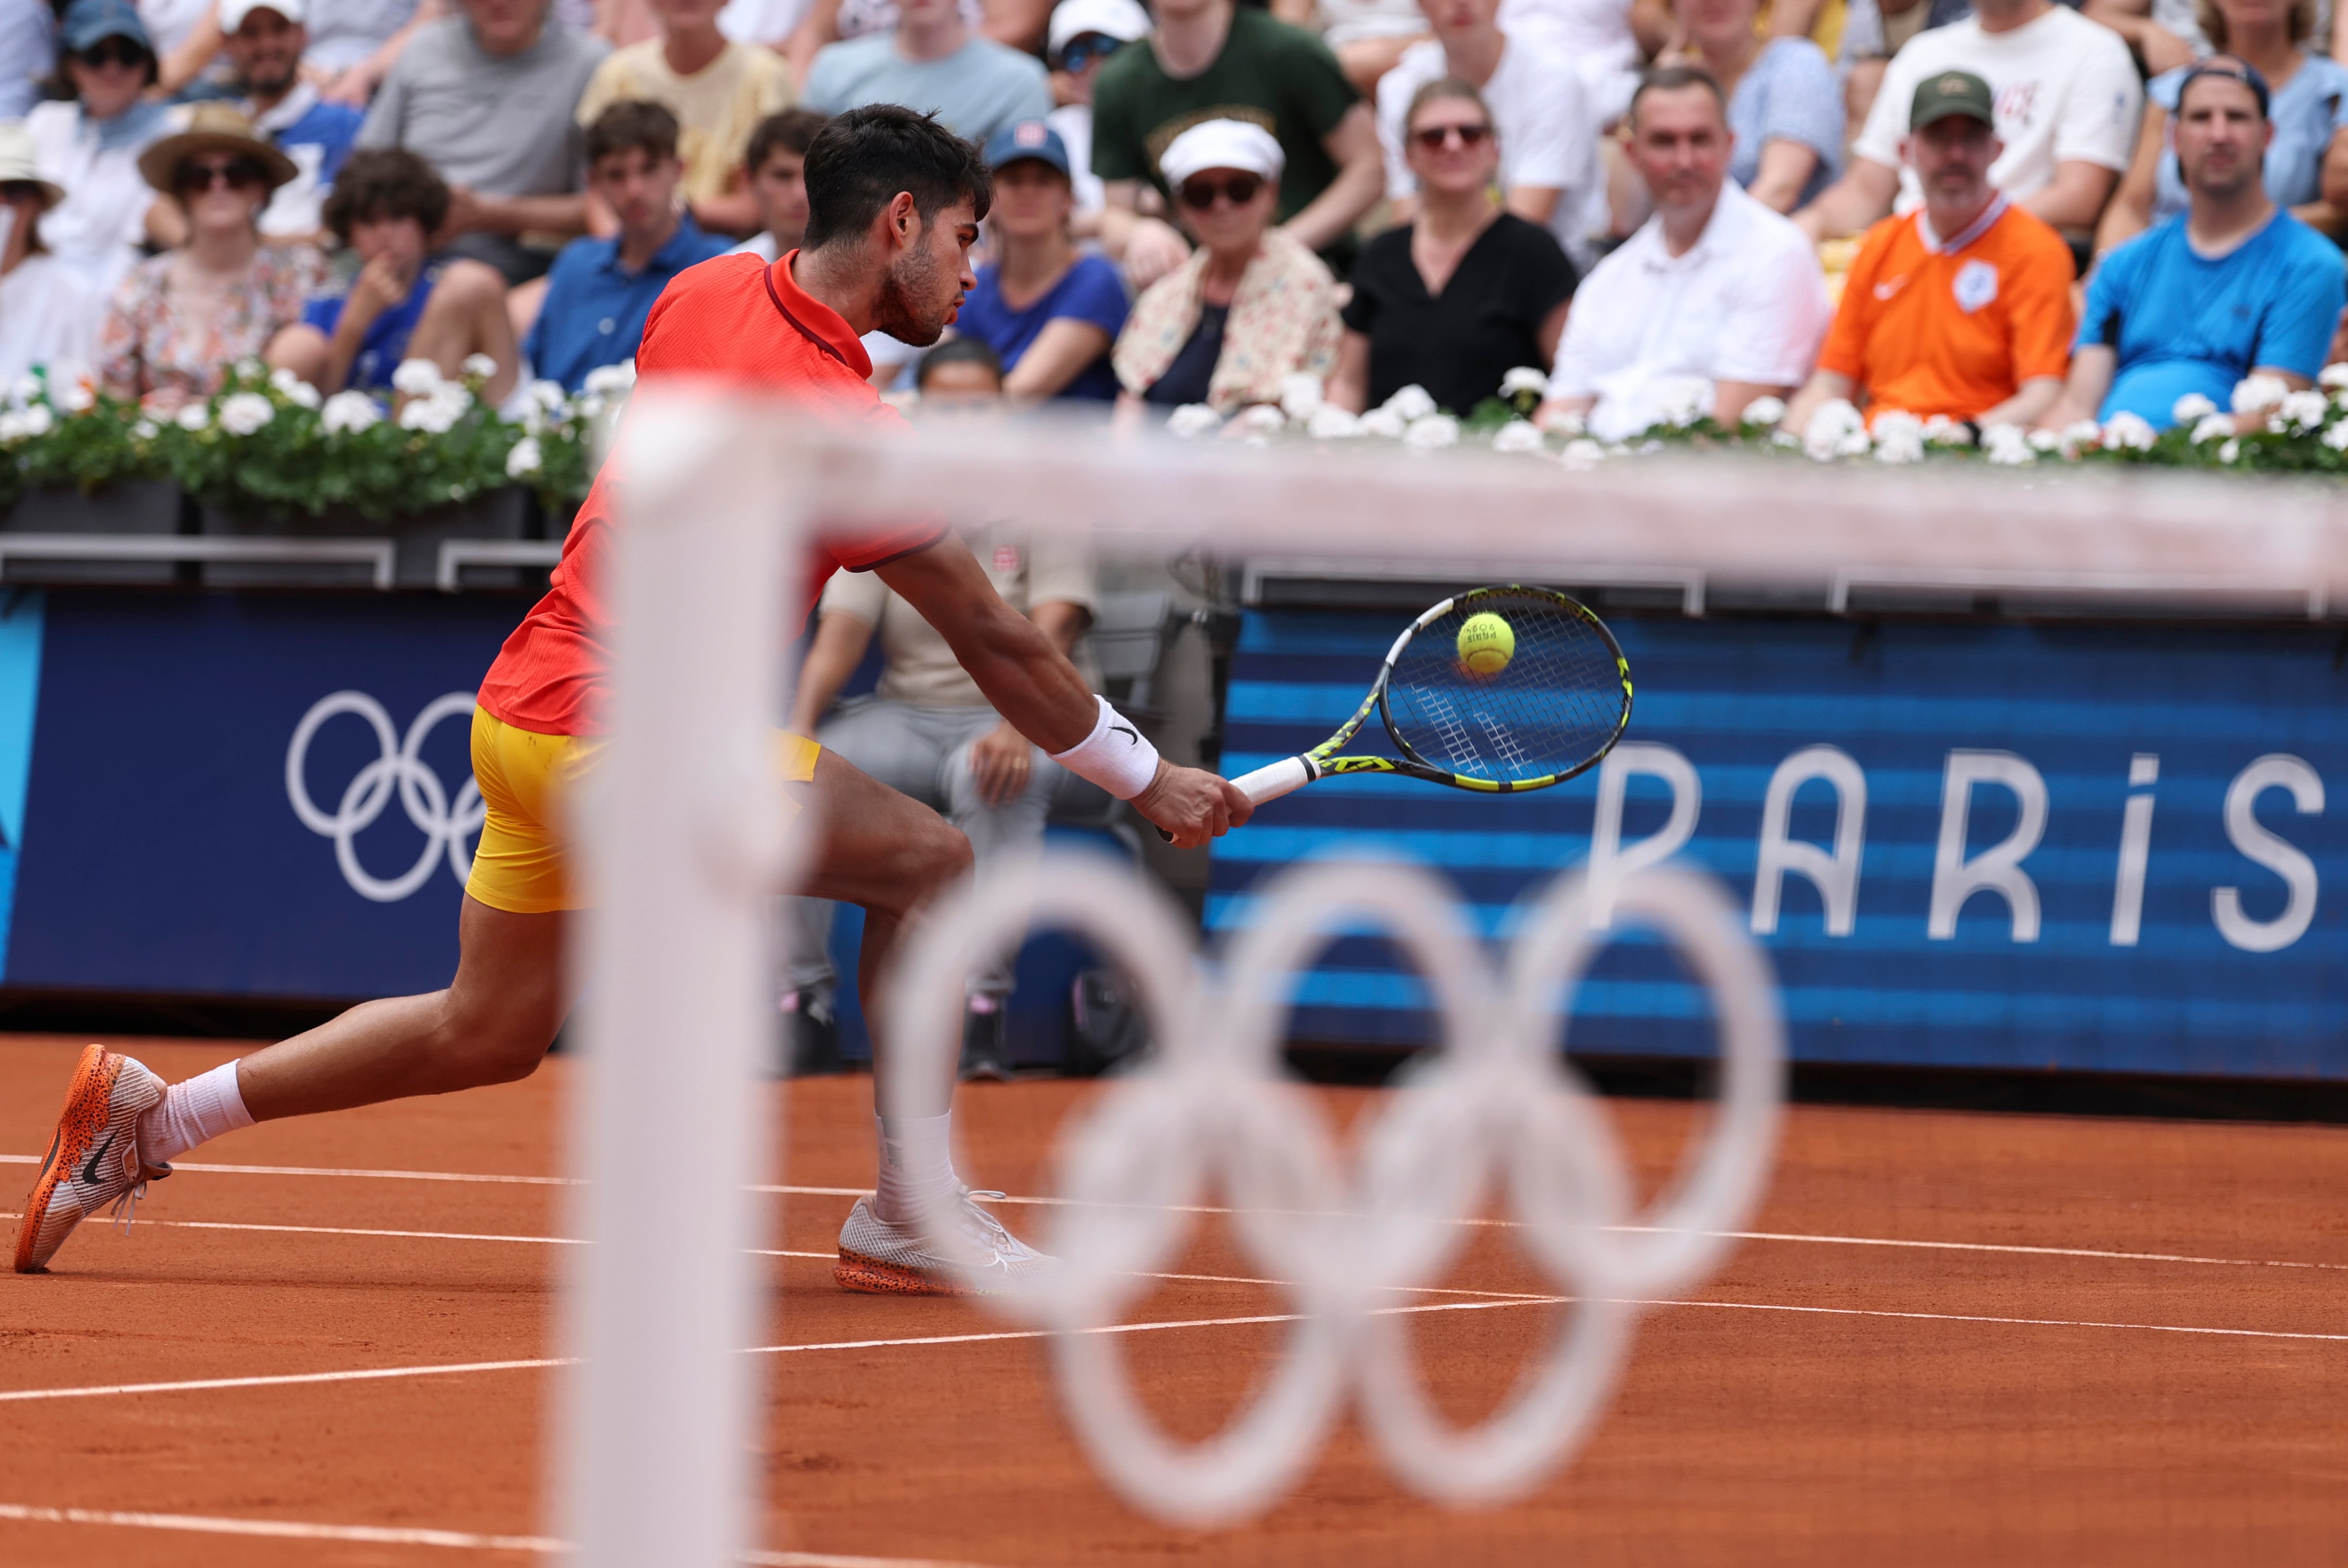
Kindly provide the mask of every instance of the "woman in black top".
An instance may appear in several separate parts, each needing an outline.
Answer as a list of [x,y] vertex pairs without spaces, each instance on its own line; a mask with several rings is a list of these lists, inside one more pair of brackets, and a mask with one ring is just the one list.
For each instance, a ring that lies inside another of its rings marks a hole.
[[1429,84],[1414,97],[1406,121],[1406,156],[1421,192],[1416,220],[1372,239],[1355,262],[1338,363],[1326,393],[1329,401],[1355,414],[1382,404],[1404,386],[1422,385],[1440,407],[1463,417],[1498,392],[1506,372],[1519,366],[1550,366],[1579,276],[1550,232],[1505,211],[1495,191],[1500,152],[1491,118],[1475,86],[1455,77]]

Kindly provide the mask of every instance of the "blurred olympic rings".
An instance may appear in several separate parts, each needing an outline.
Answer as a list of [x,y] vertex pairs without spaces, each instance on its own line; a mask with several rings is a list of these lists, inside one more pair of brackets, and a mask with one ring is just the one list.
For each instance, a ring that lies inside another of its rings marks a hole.
[[[1110,1483],[1135,1506],[1181,1526],[1228,1524],[1267,1508],[1307,1470],[1351,1391],[1391,1467],[1422,1494],[1456,1506],[1499,1501],[1539,1486],[1601,1413],[1626,1354],[1639,1304],[1684,1293],[1709,1273],[1760,1202],[1773,1159],[1785,1086],[1783,1028],[1770,970],[1715,883],[1673,865],[1634,873],[1613,890],[1614,919],[1661,928],[1710,997],[1721,1041],[1722,1098],[1709,1130],[1669,1188],[1641,1213],[1609,1119],[1560,1050],[1559,1007],[1602,945],[1583,874],[1561,877],[1522,923],[1503,973],[1496,973],[1447,886],[1423,868],[1381,861],[1307,861],[1267,883],[1214,976],[1197,960],[1189,923],[1164,892],[1097,858],[1047,856],[963,886],[919,931],[892,987],[900,1086],[935,1082],[951,1073],[967,971],[1040,924],[1078,932],[1118,965],[1149,1015],[1154,1052],[1064,1131],[1056,1153],[1057,1193],[1041,1244],[1062,1266],[1036,1287],[987,1299],[1016,1317],[1052,1328],[1061,1392],[1071,1420]],[[1295,1301],[1289,1344],[1266,1384],[1220,1433],[1192,1445],[1169,1439],[1136,1395],[1110,1326],[1177,1262],[1188,1231],[1220,1193],[1241,1248]],[[1443,1038],[1361,1135],[1350,1178],[1320,1115],[1281,1070],[1278,1051],[1293,984],[1333,937],[1369,930],[1401,947],[1432,990]],[[1540,1270],[1572,1305],[1544,1357],[1497,1415],[1465,1431],[1441,1419],[1420,1383],[1400,1302],[1443,1279],[1496,1189]],[[951,1225],[941,1212],[924,1217],[933,1242],[950,1245]]]
[[[448,692],[425,707],[401,738],[381,702],[367,693],[346,689],[318,699],[296,726],[285,758],[285,788],[296,817],[313,832],[334,841],[338,867],[353,890],[374,903],[396,903],[420,890],[443,854],[460,885],[470,876],[469,838],[482,826],[486,811],[469,770],[452,802],[438,774],[419,756],[424,741],[443,719],[472,713],[475,698],[471,692]],[[363,718],[374,731],[381,754],[357,770],[331,815],[319,808],[307,790],[307,753],[320,727],[345,713]],[[380,819],[395,790],[410,820],[426,837],[421,855],[407,871],[392,879],[376,878],[359,861],[355,838]]]

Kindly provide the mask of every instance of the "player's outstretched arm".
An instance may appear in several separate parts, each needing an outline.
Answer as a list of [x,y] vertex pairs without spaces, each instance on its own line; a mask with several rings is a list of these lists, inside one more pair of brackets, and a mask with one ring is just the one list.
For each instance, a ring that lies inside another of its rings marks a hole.
[[1000,716],[1065,766],[1125,799],[1181,847],[1197,847],[1246,820],[1252,807],[1241,791],[1211,774],[1167,763],[1104,700],[1096,697],[1076,670],[1035,624],[1005,604],[964,543],[953,536],[874,569],[878,576],[915,608],[946,641],[961,664]]

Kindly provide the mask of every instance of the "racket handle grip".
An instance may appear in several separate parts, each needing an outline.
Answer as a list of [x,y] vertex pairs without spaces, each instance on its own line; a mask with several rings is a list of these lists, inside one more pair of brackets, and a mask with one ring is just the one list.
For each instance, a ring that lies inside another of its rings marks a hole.
[[1271,764],[1231,780],[1255,804],[1259,806],[1299,789],[1318,777],[1318,770],[1300,755]]
[[[1318,777],[1318,770],[1300,756],[1268,765],[1231,781],[1257,806],[1292,791]],[[1159,828],[1160,838],[1171,842],[1172,834]]]

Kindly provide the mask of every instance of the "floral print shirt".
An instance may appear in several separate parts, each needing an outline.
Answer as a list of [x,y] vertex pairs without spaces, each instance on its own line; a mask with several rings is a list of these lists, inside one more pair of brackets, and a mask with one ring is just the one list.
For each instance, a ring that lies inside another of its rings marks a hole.
[[100,334],[98,359],[99,381],[110,393],[146,400],[167,391],[189,399],[203,398],[218,388],[227,369],[242,359],[259,357],[277,330],[301,321],[307,298],[324,288],[326,270],[314,247],[264,245],[260,249],[241,284],[230,292],[221,310],[206,321],[181,321],[170,307],[169,272],[177,256],[169,253],[141,262],[128,273],[117,290]]

